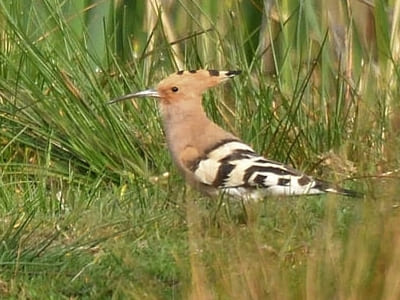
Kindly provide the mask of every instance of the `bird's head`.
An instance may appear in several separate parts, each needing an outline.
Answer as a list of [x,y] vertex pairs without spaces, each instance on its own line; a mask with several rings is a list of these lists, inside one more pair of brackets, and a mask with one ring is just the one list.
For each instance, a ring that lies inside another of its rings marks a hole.
[[109,101],[108,103],[113,103],[136,97],[154,97],[159,98],[162,104],[169,104],[192,99],[201,99],[201,95],[209,88],[217,85],[241,73],[241,70],[231,71],[203,70],[193,70],[189,71],[179,71],[170,75],[159,83],[155,89],[150,89],[126,95]]

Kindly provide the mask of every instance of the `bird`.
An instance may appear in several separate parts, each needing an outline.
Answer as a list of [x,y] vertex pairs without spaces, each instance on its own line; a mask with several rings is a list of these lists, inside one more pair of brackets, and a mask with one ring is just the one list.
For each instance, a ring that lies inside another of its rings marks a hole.
[[208,89],[218,85],[240,74],[241,70],[231,70],[225,71],[200,69],[200,70],[177,71],[164,79],[154,88],[128,94],[108,101],[110,104],[134,98],[148,97],[157,98],[159,108],[168,148],[174,163],[188,184],[206,195],[213,197],[223,194],[237,199],[250,200],[258,200],[270,196],[290,196],[323,194],[330,193],[353,197],[360,197],[360,193],[336,186],[326,181],[315,179],[292,167],[276,161],[268,159],[258,154],[255,150],[233,134],[225,130],[209,119],[202,105],[202,95]]

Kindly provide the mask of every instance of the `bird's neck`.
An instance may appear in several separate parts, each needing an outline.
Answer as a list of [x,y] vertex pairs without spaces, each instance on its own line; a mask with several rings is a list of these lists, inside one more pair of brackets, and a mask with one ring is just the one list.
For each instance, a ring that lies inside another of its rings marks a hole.
[[184,103],[175,103],[161,104],[160,107],[161,114],[163,121],[165,129],[166,131],[170,127],[181,126],[184,124],[192,123],[197,120],[201,120],[202,122],[206,121],[207,122],[211,122],[207,117],[202,107],[201,103],[188,103],[182,102]]
[[198,106],[196,103],[179,103],[177,104],[169,104],[161,106],[161,114],[167,141],[170,147],[172,147],[177,144],[176,141],[179,141],[180,148],[187,144],[191,144],[195,142],[197,137],[204,131],[204,126],[209,127],[210,123],[213,124],[211,120],[209,120],[200,103]]
[[202,103],[182,103],[172,104],[162,104],[160,108],[167,142],[168,143],[172,153],[179,153],[189,146],[194,147],[199,150],[200,154],[208,148],[212,147],[215,144],[222,139],[231,138],[235,138],[233,135],[225,131],[209,119],[208,118],[201,104]]

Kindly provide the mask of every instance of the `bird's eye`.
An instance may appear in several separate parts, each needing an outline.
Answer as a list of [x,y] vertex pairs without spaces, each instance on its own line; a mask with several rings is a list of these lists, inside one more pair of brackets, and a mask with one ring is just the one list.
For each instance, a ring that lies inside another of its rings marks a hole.
[[171,88],[172,92],[175,92],[173,93],[178,92],[179,88],[175,86]]

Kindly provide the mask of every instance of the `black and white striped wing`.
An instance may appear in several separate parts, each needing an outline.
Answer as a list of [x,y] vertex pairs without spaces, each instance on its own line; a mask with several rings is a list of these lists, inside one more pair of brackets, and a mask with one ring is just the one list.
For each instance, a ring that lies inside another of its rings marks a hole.
[[204,184],[221,190],[227,194],[238,197],[254,199],[260,198],[267,195],[291,195],[320,194],[330,191],[328,186],[323,182],[314,180],[298,171],[283,164],[266,159],[258,154],[249,146],[239,141],[234,141],[230,140],[215,147],[208,152],[205,156],[198,160],[195,166],[192,170],[199,181]]

